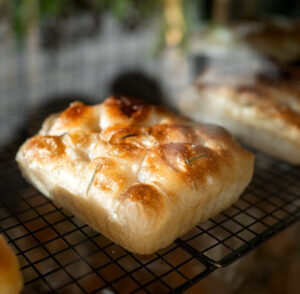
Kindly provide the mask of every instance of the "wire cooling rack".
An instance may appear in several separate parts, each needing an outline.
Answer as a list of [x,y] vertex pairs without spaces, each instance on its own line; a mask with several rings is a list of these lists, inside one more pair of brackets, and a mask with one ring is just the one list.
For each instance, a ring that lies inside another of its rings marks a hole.
[[[165,293],[173,292],[181,293],[214,271],[235,261],[256,247],[295,222],[299,219],[300,180],[300,168],[275,160],[260,153],[256,153],[256,168],[253,180],[241,197],[233,206],[191,230],[167,248],[146,256],[133,254],[123,249],[95,231],[65,210],[57,206],[39,193],[23,180],[14,161],[14,156],[21,139],[20,139],[0,153],[0,232],[14,249],[19,258],[25,283],[24,293]],[[27,122],[28,129],[23,138],[36,131],[40,123],[41,113]]]

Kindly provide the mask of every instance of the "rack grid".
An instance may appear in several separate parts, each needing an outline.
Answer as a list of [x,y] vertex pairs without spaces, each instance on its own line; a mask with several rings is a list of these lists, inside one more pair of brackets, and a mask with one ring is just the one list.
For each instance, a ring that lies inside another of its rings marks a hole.
[[47,199],[23,180],[14,160],[14,156],[19,145],[25,138],[35,132],[46,113],[41,112],[32,116],[26,125],[26,129],[15,142],[0,152],[0,232],[14,249],[18,256],[20,262],[25,284],[24,293],[174,293],[181,293],[217,269],[229,265],[273,236],[299,220],[300,178],[300,168],[271,158],[261,153],[256,152],[256,166],[253,180],[235,204],[215,217],[199,225],[173,243],[169,247],[147,256],[130,253],[95,231],[68,212]]

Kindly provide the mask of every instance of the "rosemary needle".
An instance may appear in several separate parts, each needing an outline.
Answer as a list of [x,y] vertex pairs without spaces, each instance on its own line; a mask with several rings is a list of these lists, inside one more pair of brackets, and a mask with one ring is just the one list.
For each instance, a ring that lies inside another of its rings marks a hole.
[[89,182],[88,186],[87,187],[86,194],[88,193],[94,180],[96,173],[100,165],[100,163],[97,164],[92,176],[90,181]]
[[194,156],[190,158],[187,158],[185,161],[186,164],[189,164],[194,160],[207,156],[207,154],[205,153],[201,153],[201,154]]
[[122,140],[130,137],[139,136],[139,134],[128,134],[124,136],[119,139]]

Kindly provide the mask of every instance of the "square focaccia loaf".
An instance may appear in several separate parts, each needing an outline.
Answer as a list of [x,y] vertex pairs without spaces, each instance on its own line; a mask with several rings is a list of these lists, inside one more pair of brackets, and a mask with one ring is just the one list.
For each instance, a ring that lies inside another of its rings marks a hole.
[[215,215],[235,202],[252,178],[254,158],[253,154],[242,148],[225,129],[212,125],[198,124],[158,106],[146,105],[140,101],[123,97],[110,97],[101,104],[89,106],[77,101],[61,113],[50,116],[44,123],[39,133],[26,141],[19,150],[16,158],[24,177],[42,193],[73,213],[101,233],[130,251],[142,254],[149,254],[167,246],[177,238],[199,223]]
[[272,78],[264,76],[260,77],[256,77],[251,81],[229,74],[222,79],[218,79],[216,82],[208,81],[209,71],[199,77],[195,83],[184,91],[179,100],[179,108],[182,113],[191,118],[199,122],[214,123],[223,126],[247,145],[253,147],[279,159],[283,160],[296,165],[300,165],[300,71],[294,68],[289,68],[280,68],[279,76]]

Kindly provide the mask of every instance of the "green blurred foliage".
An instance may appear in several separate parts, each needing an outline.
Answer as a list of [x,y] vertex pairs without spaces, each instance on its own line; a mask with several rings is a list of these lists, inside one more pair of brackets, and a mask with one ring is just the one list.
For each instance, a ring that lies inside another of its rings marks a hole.
[[22,40],[30,28],[35,26],[47,19],[52,19],[57,20],[69,17],[83,13],[99,14],[105,12],[109,12],[117,19],[122,22],[123,21],[135,19],[140,22],[150,17],[159,11],[163,4],[163,0],[0,0],[0,17],[8,20],[13,32],[18,40]]

